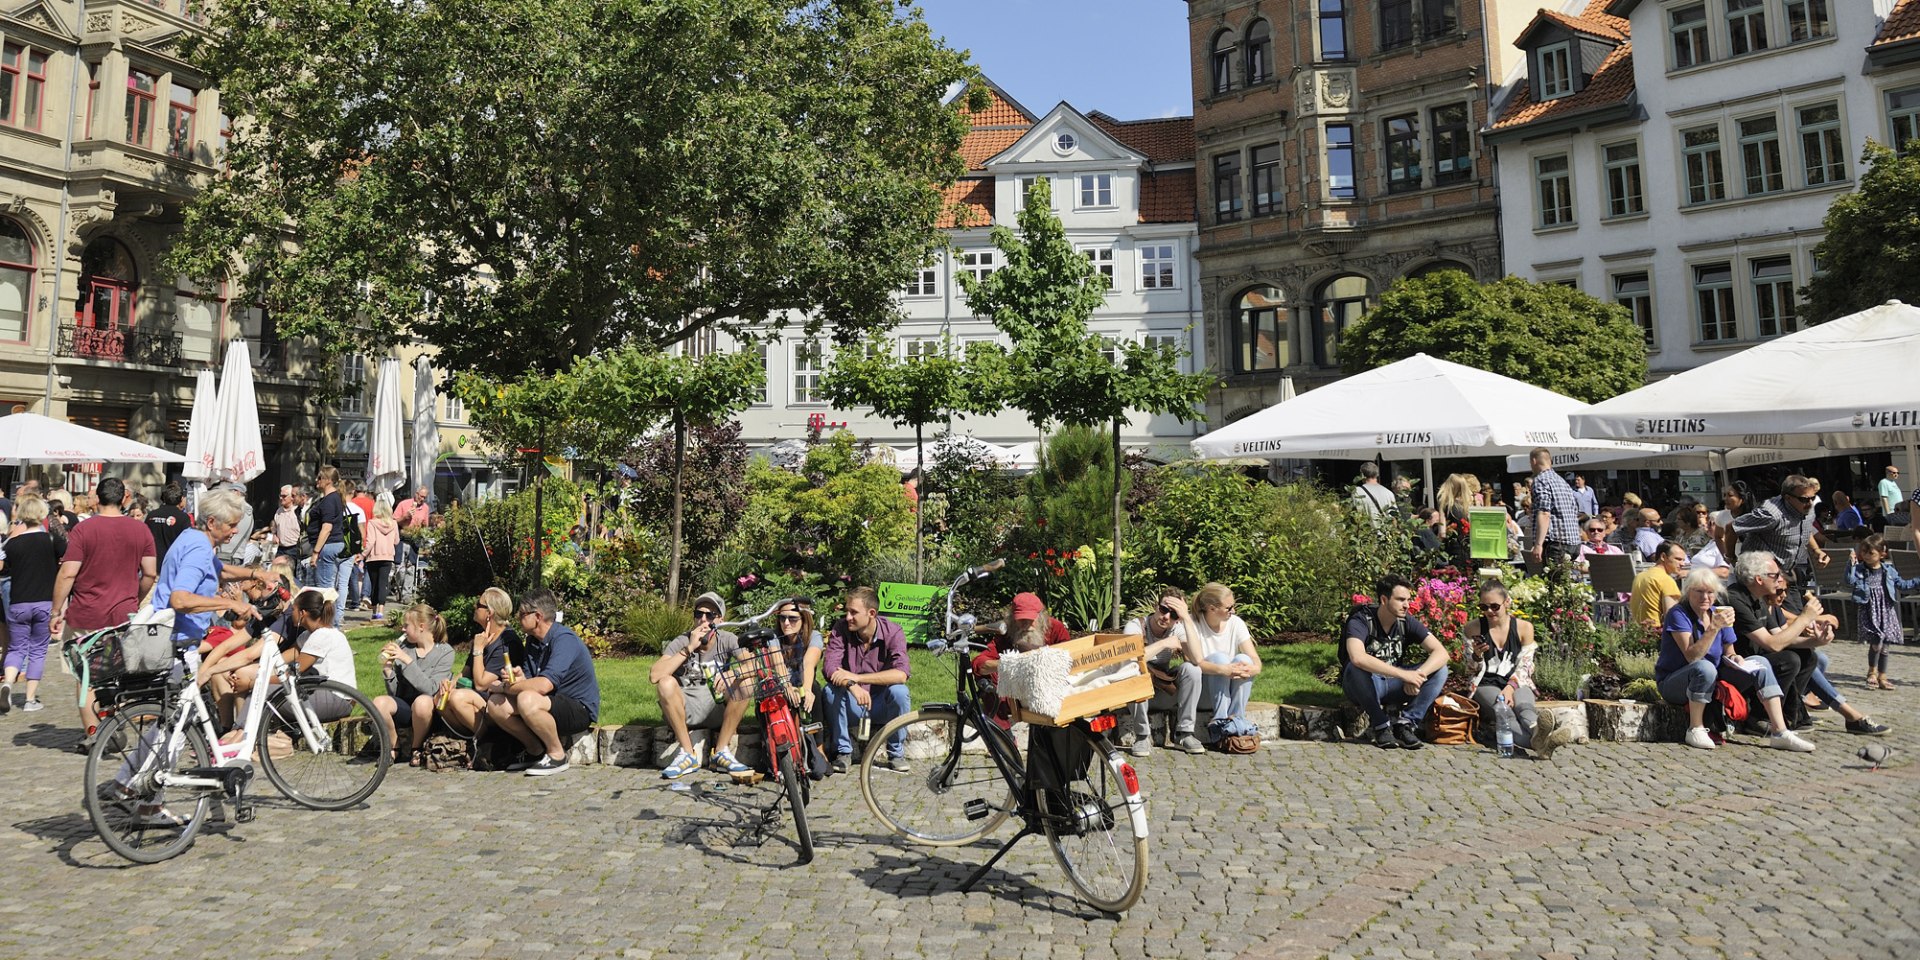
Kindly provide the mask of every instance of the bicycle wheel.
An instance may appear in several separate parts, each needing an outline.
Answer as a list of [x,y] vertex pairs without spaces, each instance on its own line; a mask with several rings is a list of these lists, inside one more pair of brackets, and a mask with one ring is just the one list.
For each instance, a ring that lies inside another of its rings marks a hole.
[[148,702],[123,707],[100,725],[87,759],[84,775],[84,804],[97,835],[117,854],[135,863],[152,864],[177,856],[191,846],[208,815],[212,798],[207,791],[182,789],[162,790],[154,780],[160,770],[177,771],[212,765],[212,756],[201,729],[189,725],[180,744],[169,757],[164,747],[170,721],[159,703]]
[[[996,725],[989,724],[985,733],[971,720],[950,709],[936,708],[907,712],[873,735],[859,765],[859,785],[869,809],[886,827],[908,841],[929,846],[957,846],[974,842],[998,827],[1014,807],[1013,792],[987,750],[984,737],[993,736],[1017,765],[1018,751],[1011,737]],[[904,774],[875,766],[886,757],[884,746],[890,735],[905,731],[907,756],[913,764],[926,764],[926,769]]]
[[[284,691],[268,704],[262,742],[257,754],[266,776],[287,798],[312,809],[343,810],[361,803],[377,789],[387,772],[392,756],[391,739],[376,717],[372,701],[356,688],[331,680],[300,688],[301,708],[313,711],[312,698],[321,693],[343,698],[349,705],[348,712],[337,720],[314,724],[319,734],[309,741],[292,714],[292,701]],[[276,742],[276,735],[291,740],[291,751],[285,741]]]
[[[1129,788],[1122,775],[1123,762],[1107,741],[1076,725],[1056,730],[1034,729],[1034,737],[1051,735],[1064,780],[1058,791],[1035,784],[1043,830],[1056,859],[1084,900],[1102,910],[1119,914],[1134,904],[1144,891],[1147,869],[1147,838],[1144,815],[1136,822],[1128,805]],[[1039,743],[1030,743],[1030,750],[1042,749]]]
[[777,758],[777,768],[785,793],[787,802],[795,825],[799,851],[798,864],[808,864],[814,857],[814,844],[806,813],[805,776],[796,766],[786,751],[781,749]]

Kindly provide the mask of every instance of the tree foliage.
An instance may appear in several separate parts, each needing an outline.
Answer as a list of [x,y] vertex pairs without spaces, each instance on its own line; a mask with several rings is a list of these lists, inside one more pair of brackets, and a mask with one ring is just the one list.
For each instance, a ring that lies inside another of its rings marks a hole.
[[1461,271],[1450,270],[1398,281],[1381,296],[1379,306],[1345,331],[1340,348],[1343,369],[1355,374],[1421,353],[1521,380],[1592,404],[1645,384],[1647,372],[1645,338],[1627,310],[1565,286],[1536,283],[1510,276],[1482,285]]
[[802,312],[815,328],[828,317],[847,340],[895,319],[894,293],[941,242],[942,187],[965,171],[958,149],[968,124],[946,91],[973,74],[963,55],[935,39],[912,8],[880,0],[258,0],[214,6],[211,37],[190,52],[238,122],[224,175],[191,204],[170,266],[202,280],[225,279],[235,261],[250,265],[234,295],[263,298],[284,333],[377,346],[410,338],[434,344],[452,369],[563,371],[572,359],[609,344],[672,344],[707,326],[736,331]]
[[1895,299],[1920,305],[1920,141],[1902,155],[1869,141],[1861,160],[1867,168],[1857,190],[1836,197],[1824,218],[1825,236],[1813,251],[1819,270],[1799,293],[1806,303],[1802,318],[1811,324],[1834,319]]

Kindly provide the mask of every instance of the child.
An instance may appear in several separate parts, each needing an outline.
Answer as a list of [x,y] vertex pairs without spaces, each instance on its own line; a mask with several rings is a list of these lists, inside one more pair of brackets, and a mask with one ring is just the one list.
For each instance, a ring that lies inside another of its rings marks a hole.
[[[444,683],[452,678],[455,654],[446,641],[446,624],[443,616],[427,603],[416,603],[403,615],[403,642],[389,642],[380,652],[387,693],[374,699],[376,716],[387,729],[395,750],[395,761],[411,755],[410,766],[418,767],[424,764],[424,743],[430,730],[437,694]],[[406,726],[409,731],[409,743],[403,748],[395,726]]]
[[1910,580],[1901,578],[1889,559],[1889,552],[1882,534],[1872,534],[1865,538],[1858,549],[1853,551],[1848,573],[1858,614],[1859,639],[1867,645],[1867,688],[1890,690],[1895,687],[1887,675],[1888,645],[1902,643],[1902,630],[1899,613],[1900,591],[1920,587],[1920,578]]

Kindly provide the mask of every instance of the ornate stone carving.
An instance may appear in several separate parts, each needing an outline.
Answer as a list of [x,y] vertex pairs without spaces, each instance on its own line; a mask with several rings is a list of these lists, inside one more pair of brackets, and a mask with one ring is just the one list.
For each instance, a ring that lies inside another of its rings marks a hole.
[[112,11],[97,13],[92,13],[88,15],[85,28],[87,33],[101,33],[112,30],[113,18]]
[[1324,105],[1329,109],[1342,110],[1346,108],[1351,100],[1353,89],[1353,77],[1344,71],[1336,72],[1330,71],[1322,76],[1322,97]]

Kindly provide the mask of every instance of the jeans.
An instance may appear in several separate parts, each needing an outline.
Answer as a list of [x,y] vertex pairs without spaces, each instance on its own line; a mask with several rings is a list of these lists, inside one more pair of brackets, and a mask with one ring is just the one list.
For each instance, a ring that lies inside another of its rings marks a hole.
[[350,556],[346,561],[349,572],[347,591],[345,595],[347,607],[358,607],[361,601],[369,596],[369,585],[367,572],[364,567],[354,561]]
[[320,551],[315,573],[316,586],[336,590],[335,606],[332,624],[335,628],[340,628],[344,622],[349,578],[353,569],[352,557],[345,554],[344,542],[333,542],[325,545]]
[[1718,678],[1718,670],[1715,664],[1702,659],[1689,663],[1665,677],[1656,681],[1659,692],[1668,703],[1679,704],[1690,702],[1705,704],[1712,701],[1715,684]]
[[1821,702],[1831,709],[1837,710],[1846,702],[1844,696],[1836,689],[1827,676],[1826,672],[1831,660],[1824,651],[1815,651],[1816,666],[1811,674],[1809,689]]
[[8,670],[20,671],[28,681],[37,681],[42,678],[45,658],[50,639],[49,629],[52,601],[12,603],[7,612],[6,619],[11,639],[4,658],[4,667]]
[[[1513,732],[1516,744],[1530,747],[1537,724],[1537,711],[1532,688],[1525,686],[1515,686],[1513,712],[1517,727]],[[1485,740],[1491,743],[1496,739],[1497,725],[1495,702],[1503,699],[1503,688],[1488,684],[1482,684],[1473,691],[1473,699],[1480,708],[1478,729]]]
[[[887,685],[868,685],[872,706],[862,707],[851,692],[851,688],[828,684],[825,689],[826,735],[835,755],[850,756],[853,752],[853,734],[862,718],[870,718],[872,726],[877,729],[908,711],[910,702],[909,690],[905,683]],[[888,739],[887,752],[889,757],[896,758],[903,756],[905,733],[903,728]]]
[[[1349,700],[1366,711],[1373,730],[1385,730],[1396,720],[1418,726],[1443,689],[1449,670],[1443,667],[1428,678],[1416,695],[1410,696],[1405,692],[1403,682],[1396,678],[1378,675],[1349,664],[1341,673],[1342,686]],[[1389,707],[1402,707],[1397,716],[1388,713]]]
[[1134,704],[1131,708],[1128,728],[1139,738],[1149,738],[1151,734],[1149,711],[1171,712],[1173,716],[1170,740],[1194,733],[1202,686],[1202,674],[1195,664],[1183,663],[1176,667],[1162,667],[1175,675],[1175,690],[1172,694],[1156,691],[1151,700]]
[[[1229,718],[1244,719],[1247,705],[1250,699],[1253,677],[1235,679],[1219,674],[1203,674],[1203,698],[1211,705],[1213,722]],[[1214,653],[1206,657],[1207,662],[1217,664],[1251,663],[1252,659],[1245,654]]]

